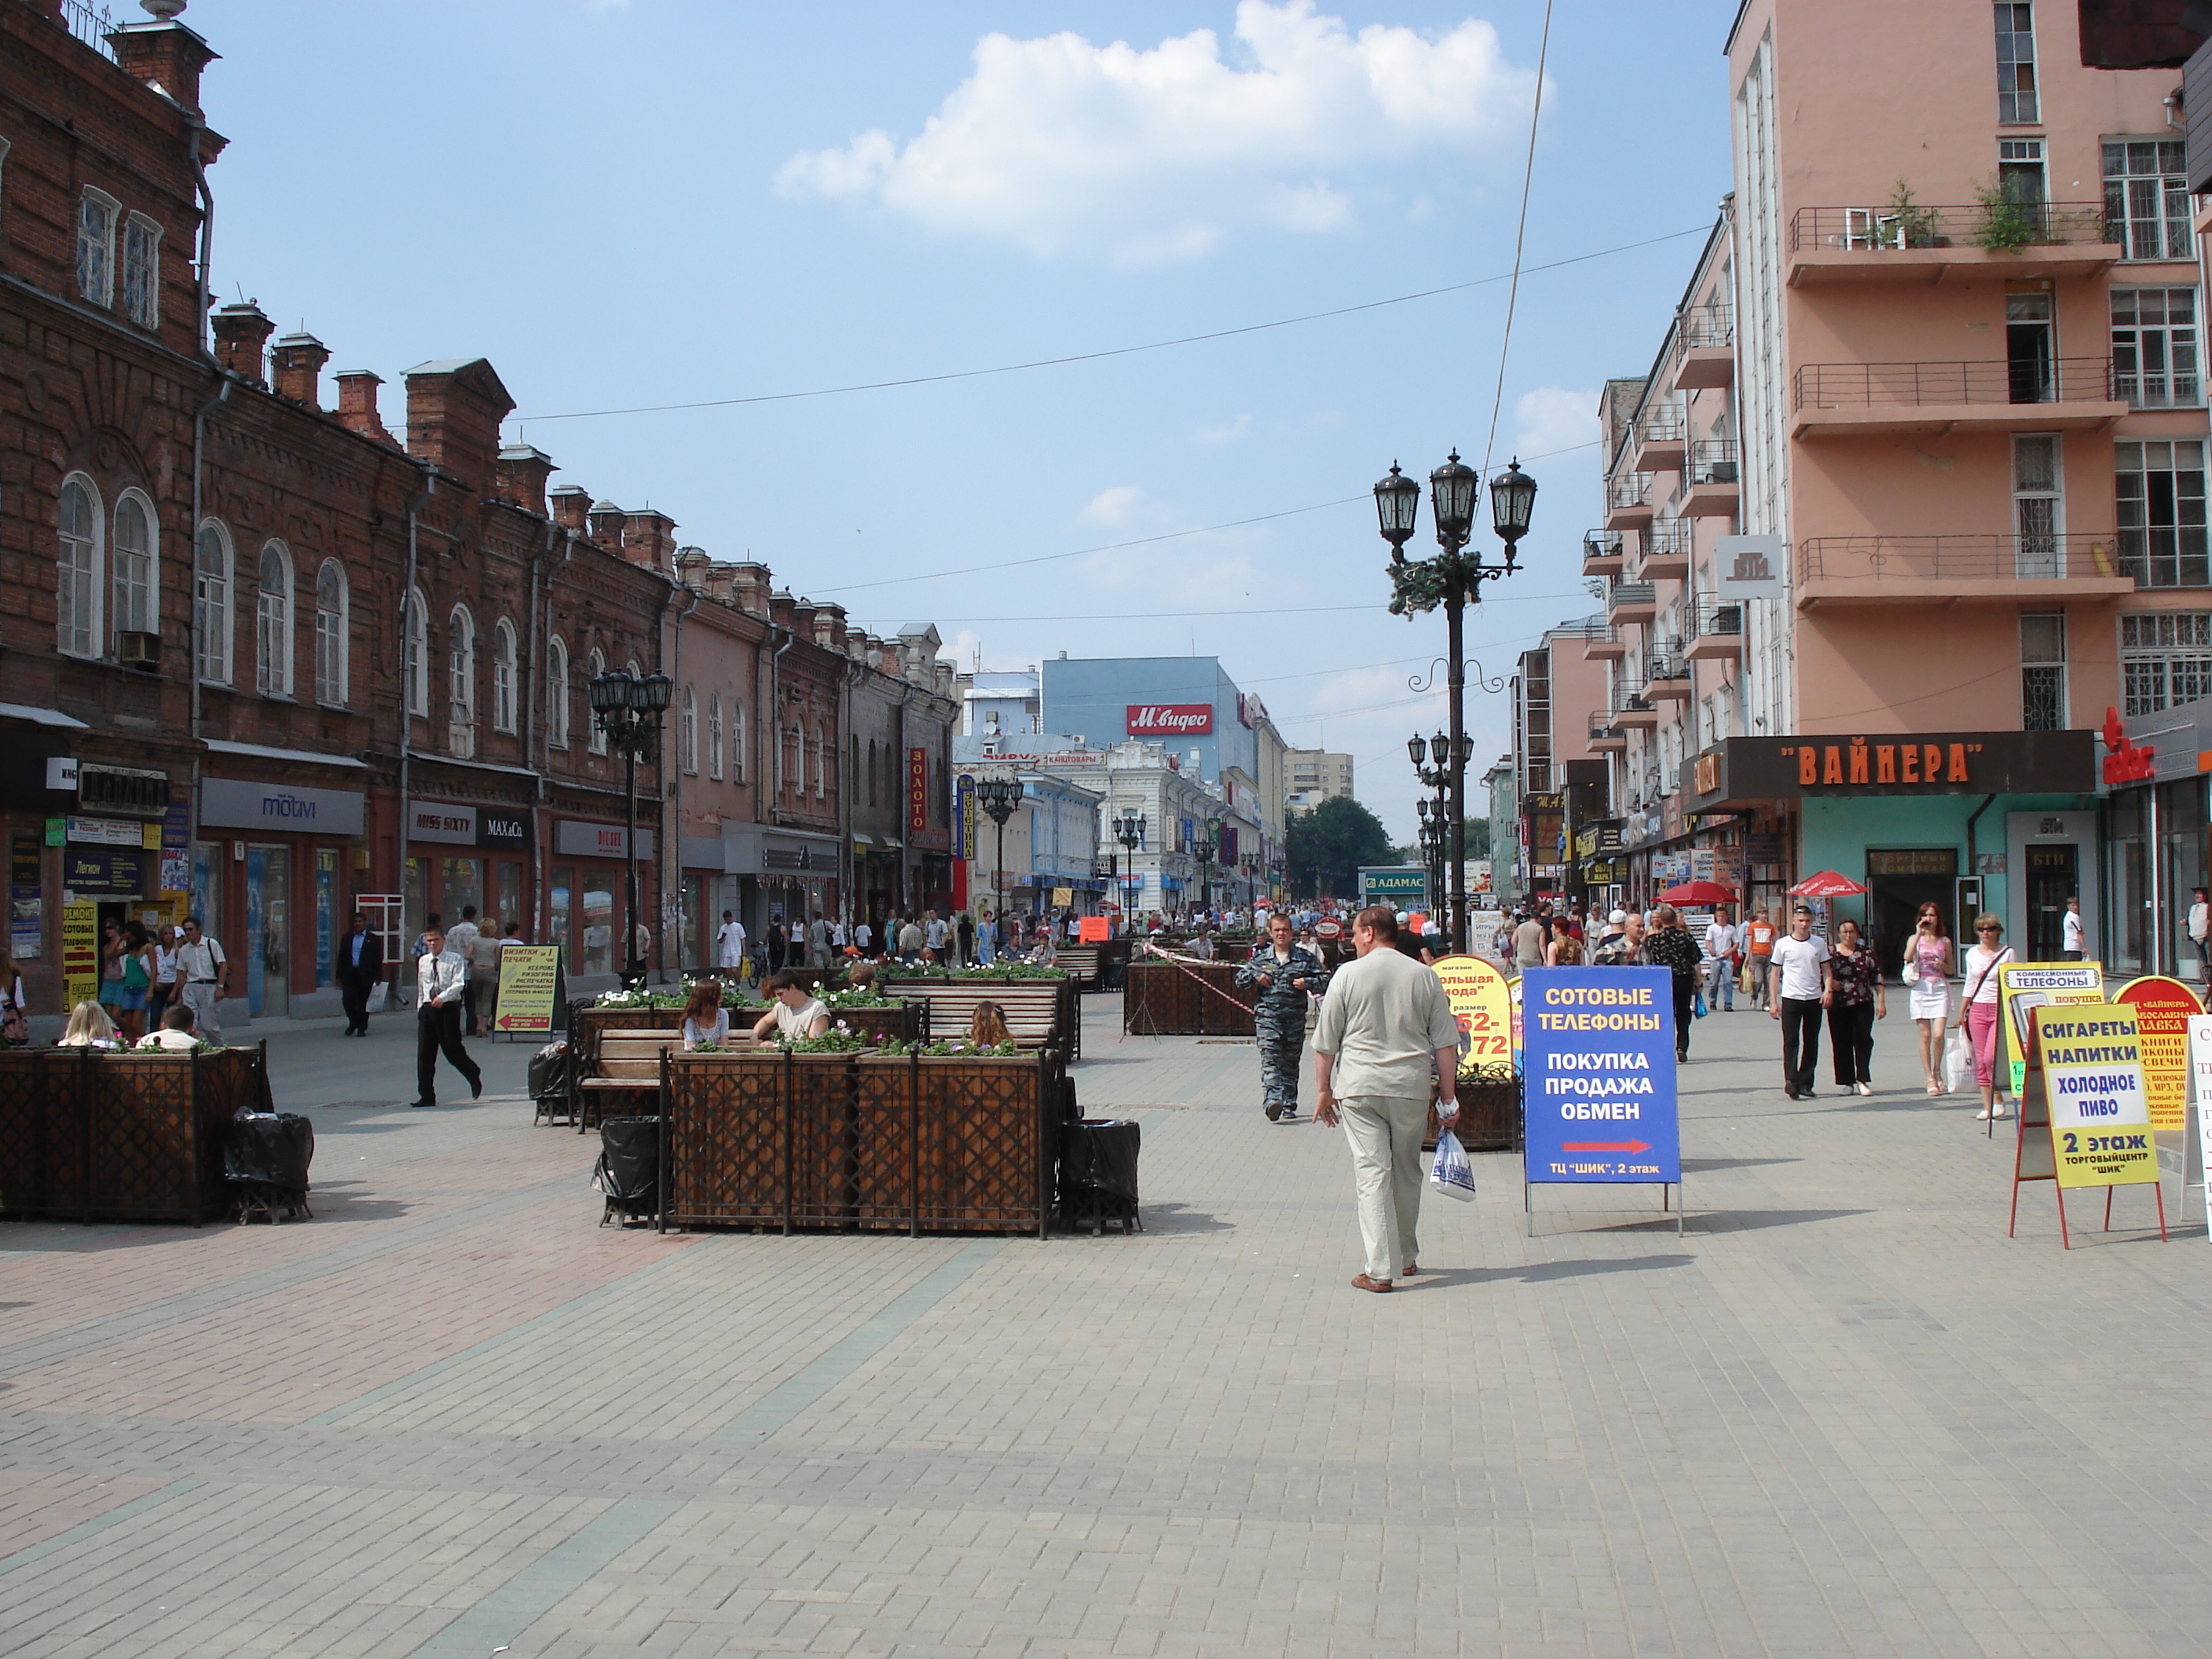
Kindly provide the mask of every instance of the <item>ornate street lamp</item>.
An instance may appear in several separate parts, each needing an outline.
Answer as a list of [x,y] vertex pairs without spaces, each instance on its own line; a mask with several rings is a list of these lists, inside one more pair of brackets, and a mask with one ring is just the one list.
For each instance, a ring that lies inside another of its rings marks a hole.
[[624,758],[626,912],[623,955],[625,984],[634,987],[643,984],[646,969],[636,948],[639,908],[635,773],[638,761],[648,758],[659,772],[663,714],[669,703],[672,683],[665,674],[655,673],[641,678],[614,669],[592,679],[587,695],[599,729]]
[[1021,788],[1018,781],[1001,777],[981,779],[975,786],[975,797],[997,828],[997,851],[994,864],[994,884],[999,922],[1003,930],[1005,917],[1004,830],[1020,799]]
[[1125,922],[1130,908],[1129,887],[1133,884],[1135,854],[1144,842],[1146,829],[1146,814],[1133,808],[1125,810],[1115,827],[1115,835],[1127,855],[1121,894]]

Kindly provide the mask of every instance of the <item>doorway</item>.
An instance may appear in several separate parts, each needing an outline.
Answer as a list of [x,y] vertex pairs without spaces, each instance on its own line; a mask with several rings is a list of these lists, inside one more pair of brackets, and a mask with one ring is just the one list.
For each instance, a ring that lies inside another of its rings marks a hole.
[[2031,844],[2026,848],[2027,961],[2056,962],[2063,960],[2064,919],[2068,899],[2079,894],[2079,848],[2072,843]]
[[289,1013],[289,850],[283,847],[249,845],[246,862],[247,939],[246,969],[248,1010],[252,1017],[283,1017]]
[[1898,972],[1923,903],[1933,903],[1937,908],[1945,938],[1960,940],[1955,890],[1959,856],[1956,848],[1933,848],[1868,849],[1866,855],[1869,891],[1867,901],[1869,941],[1887,974]]
[[2047,292],[2032,293],[2008,293],[2006,296],[2007,341],[2008,372],[2008,401],[2014,404],[2050,402],[2056,397],[2054,322],[2051,295]]

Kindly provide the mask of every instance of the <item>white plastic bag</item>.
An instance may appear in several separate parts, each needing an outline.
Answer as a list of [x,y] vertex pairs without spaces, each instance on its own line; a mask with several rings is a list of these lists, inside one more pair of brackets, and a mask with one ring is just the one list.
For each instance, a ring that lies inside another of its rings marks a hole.
[[1435,1155],[1430,1175],[1431,1185],[1447,1197],[1469,1202],[1476,1197],[1475,1184],[1471,1164],[1455,1135],[1448,1127],[1438,1130]]
[[1963,1092],[1974,1083],[1974,1060],[1968,1035],[1963,1025],[1954,1025],[1950,1030],[1946,1043],[1943,1059],[1943,1077],[1947,1090],[1951,1092]]

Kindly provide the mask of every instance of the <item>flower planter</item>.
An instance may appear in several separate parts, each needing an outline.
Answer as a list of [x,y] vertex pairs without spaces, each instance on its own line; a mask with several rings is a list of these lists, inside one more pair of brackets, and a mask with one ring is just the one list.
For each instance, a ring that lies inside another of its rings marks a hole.
[[[1455,1093],[1461,1111],[1454,1131],[1467,1152],[1510,1152],[1522,1146],[1521,1080],[1501,1082],[1459,1081]],[[1439,1126],[1432,1084],[1431,1106],[1424,1143],[1425,1149],[1433,1150]]]
[[1257,993],[1235,985],[1238,963],[1224,962],[1176,963],[1152,959],[1132,959],[1123,980],[1124,1030],[1142,1035],[1189,1035],[1253,1037],[1256,1033],[1252,1006]]

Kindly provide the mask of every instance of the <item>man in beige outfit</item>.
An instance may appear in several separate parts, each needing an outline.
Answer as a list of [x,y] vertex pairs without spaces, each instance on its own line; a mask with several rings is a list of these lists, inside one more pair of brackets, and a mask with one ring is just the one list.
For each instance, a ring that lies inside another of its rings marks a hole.
[[1432,1076],[1438,1079],[1439,1117],[1447,1127],[1455,1121],[1459,1030],[1441,981],[1431,968],[1396,950],[1397,920],[1389,908],[1372,905],[1355,917],[1352,932],[1358,959],[1336,970],[1323,1001],[1315,1038],[1317,1122],[1327,1127],[1342,1121],[1352,1152],[1365,1268],[1350,1282],[1358,1289],[1387,1293],[1395,1276],[1418,1272],[1417,1232],[1423,1179],[1421,1152]]

